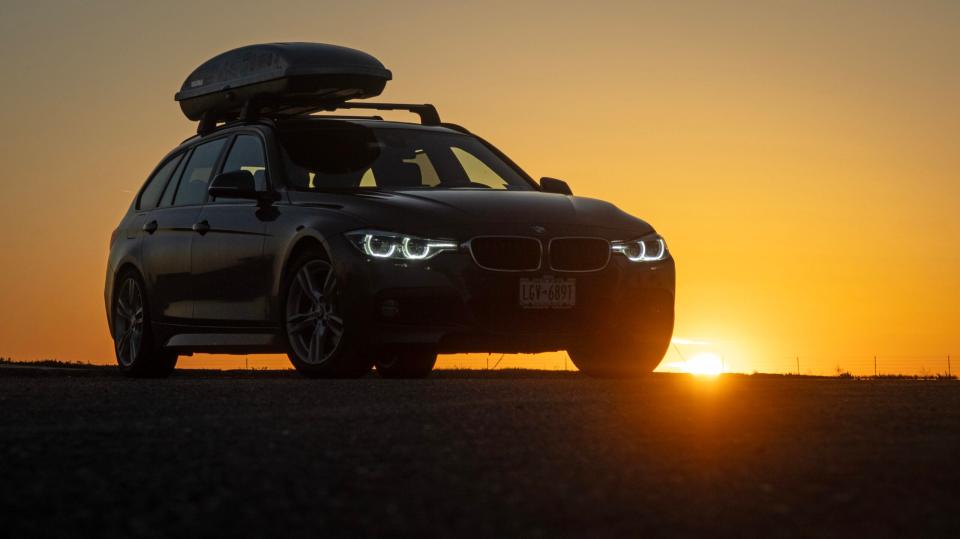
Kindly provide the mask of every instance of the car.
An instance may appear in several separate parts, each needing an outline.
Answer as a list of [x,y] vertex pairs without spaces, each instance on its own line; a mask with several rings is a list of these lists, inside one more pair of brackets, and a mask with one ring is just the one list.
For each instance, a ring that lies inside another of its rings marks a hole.
[[[288,43],[247,46],[213,58],[189,76],[177,97],[187,118],[199,120],[198,132],[165,155],[142,186],[111,237],[104,294],[108,323],[120,369],[133,377],[163,377],[174,371],[179,356],[195,353],[286,353],[296,370],[309,377],[358,377],[374,370],[387,379],[428,377],[439,353],[479,352],[528,353],[566,350],[579,370],[591,376],[637,376],[654,370],[669,347],[674,323],[675,262],[663,238],[646,222],[600,200],[573,195],[568,183],[550,177],[535,181],[495,146],[461,126],[442,122],[434,106],[357,101],[380,93],[391,74],[375,58],[359,51],[322,44]],[[404,110],[420,116],[420,122],[386,121],[377,116],[344,116],[351,110]]]

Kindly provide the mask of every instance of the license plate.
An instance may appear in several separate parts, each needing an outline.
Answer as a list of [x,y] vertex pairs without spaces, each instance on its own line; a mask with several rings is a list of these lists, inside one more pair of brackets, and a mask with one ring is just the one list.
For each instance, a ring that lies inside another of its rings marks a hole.
[[524,278],[519,280],[519,304],[521,308],[538,309],[555,309],[570,308],[574,306],[576,301],[576,284],[574,278],[557,278],[548,276],[537,278]]

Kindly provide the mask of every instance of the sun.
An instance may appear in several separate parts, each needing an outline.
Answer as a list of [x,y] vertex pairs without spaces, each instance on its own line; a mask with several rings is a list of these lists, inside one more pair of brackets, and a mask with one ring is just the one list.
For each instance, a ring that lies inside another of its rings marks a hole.
[[724,364],[722,358],[717,354],[710,352],[701,352],[696,354],[684,362],[684,370],[689,373],[695,375],[716,376],[720,374],[724,371]]

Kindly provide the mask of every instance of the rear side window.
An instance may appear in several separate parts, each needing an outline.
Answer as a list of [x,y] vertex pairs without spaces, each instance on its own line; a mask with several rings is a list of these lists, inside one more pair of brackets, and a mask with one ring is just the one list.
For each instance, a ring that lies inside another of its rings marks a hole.
[[225,143],[225,139],[220,138],[197,146],[190,157],[179,183],[174,201],[174,205],[178,206],[202,204],[207,200],[208,195],[207,188],[217,161]]
[[157,207],[165,188],[182,158],[182,154],[170,159],[160,167],[148,181],[141,193],[137,206],[139,210],[148,210]]

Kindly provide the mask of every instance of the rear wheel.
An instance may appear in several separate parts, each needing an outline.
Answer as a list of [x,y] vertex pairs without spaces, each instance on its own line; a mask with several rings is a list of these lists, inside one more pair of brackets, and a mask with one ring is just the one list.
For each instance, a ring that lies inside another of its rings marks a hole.
[[178,357],[176,353],[162,349],[155,340],[151,329],[145,291],[142,281],[136,273],[131,271],[122,274],[118,280],[119,284],[113,298],[112,318],[113,324],[113,336],[117,361],[124,374],[134,377],[165,377],[170,375],[175,368]]
[[359,377],[369,372],[373,362],[362,352],[362,334],[351,325],[349,318],[344,314],[342,292],[334,267],[317,252],[307,252],[292,263],[285,284],[285,333],[289,359],[300,374],[313,378]]
[[568,353],[573,363],[585,374],[593,377],[622,378],[637,377],[649,374],[659,365],[669,346],[670,335],[653,339],[640,341],[635,339],[608,339],[598,340],[568,349]]
[[415,347],[411,348],[405,347],[381,350],[375,363],[377,373],[384,378],[405,378],[409,379],[426,378],[431,373],[436,361],[436,352],[430,349]]

